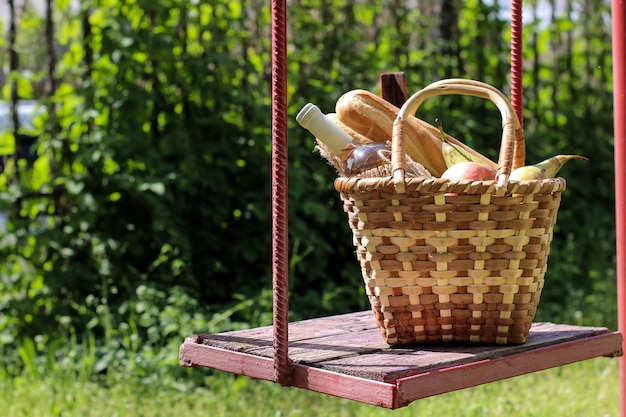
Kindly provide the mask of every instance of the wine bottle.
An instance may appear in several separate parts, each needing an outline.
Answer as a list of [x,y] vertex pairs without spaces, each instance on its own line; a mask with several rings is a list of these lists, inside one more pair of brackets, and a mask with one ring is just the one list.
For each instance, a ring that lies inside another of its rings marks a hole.
[[350,175],[356,175],[389,162],[383,155],[383,153],[391,150],[389,144],[379,143],[364,144],[355,140],[332,121],[314,104],[308,102],[300,111],[296,117],[296,119],[300,125],[308,130],[320,141],[327,147],[330,152],[341,159]]

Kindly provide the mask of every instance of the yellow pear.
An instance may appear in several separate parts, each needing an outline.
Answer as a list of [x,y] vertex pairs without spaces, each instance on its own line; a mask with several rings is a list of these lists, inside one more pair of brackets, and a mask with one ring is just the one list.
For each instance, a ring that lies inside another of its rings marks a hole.
[[554,178],[559,171],[566,162],[572,159],[578,159],[588,161],[587,157],[576,155],[557,155],[536,164],[520,167],[514,170],[510,175],[509,180],[525,181],[532,180],[541,180],[550,178]]
[[442,155],[447,167],[449,168],[457,164],[467,162],[476,162],[485,165],[484,161],[447,140],[446,136],[444,132],[441,120],[437,117],[435,121],[438,126],[440,133],[442,142]]

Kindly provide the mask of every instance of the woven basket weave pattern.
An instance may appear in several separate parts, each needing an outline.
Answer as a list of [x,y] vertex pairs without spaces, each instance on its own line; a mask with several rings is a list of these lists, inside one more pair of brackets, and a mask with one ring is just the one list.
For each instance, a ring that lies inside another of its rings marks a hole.
[[385,339],[390,345],[445,341],[463,341],[489,343],[525,343],[534,317],[543,285],[553,228],[560,201],[560,192],[519,196],[498,197],[487,194],[448,196],[444,194],[396,194],[392,192],[371,191],[356,193],[341,193],[353,236],[368,296]]

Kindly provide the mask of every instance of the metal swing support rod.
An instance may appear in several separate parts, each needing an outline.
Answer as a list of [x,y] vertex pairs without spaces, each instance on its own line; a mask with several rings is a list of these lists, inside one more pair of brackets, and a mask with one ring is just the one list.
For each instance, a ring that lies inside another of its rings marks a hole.
[[[612,0],[611,6],[612,22],[612,56],[613,78],[614,122],[615,191],[616,209],[616,239],[618,322],[618,329],[621,334],[626,334],[626,0]],[[626,417],[626,358],[620,357],[620,412],[622,417]]]
[[288,352],[288,248],[288,124],[287,85],[287,35],[286,0],[271,0],[272,26],[272,91],[271,95],[272,103],[272,255],[273,293],[274,380],[281,385],[290,385],[291,375]]

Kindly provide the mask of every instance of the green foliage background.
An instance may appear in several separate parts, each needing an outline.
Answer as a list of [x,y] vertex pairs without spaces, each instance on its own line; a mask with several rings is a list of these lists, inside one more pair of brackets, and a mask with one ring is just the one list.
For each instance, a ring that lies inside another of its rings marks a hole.
[[[7,230],[0,232],[0,362],[17,371],[43,351],[63,352],[63,341],[73,340],[93,362],[95,372],[146,365],[140,361],[166,361],[174,371],[177,365],[154,352],[173,352],[187,334],[269,324],[271,316],[270,95],[270,6],[262,0],[195,2],[183,0],[149,1],[90,0],[73,9],[66,1],[55,2],[53,13],[41,16],[29,12],[21,16],[16,39],[19,63],[9,62],[8,53],[0,55],[6,73],[2,100],[39,99],[45,111],[36,119],[38,160],[30,163],[15,152],[15,135],[26,127],[0,133],[4,169],[0,176],[0,209],[9,215]],[[402,1],[301,0],[289,6],[289,173],[290,303],[293,320],[368,308],[346,221],[332,183],[336,173],[313,153],[313,137],[294,122],[297,111],[308,101],[331,113],[340,94],[359,87],[377,92],[380,72],[405,71],[411,92],[444,77],[475,78],[508,92],[510,32],[506,7],[477,0],[409,3]],[[525,29],[524,117],[529,162],[537,162],[554,154],[575,153],[590,157],[589,165],[570,164],[561,171],[568,182],[558,220],[538,319],[615,326],[615,241],[612,124],[612,80],[608,0],[580,12],[573,3],[543,19],[536,19],[538,4],[529,1]],[[500,116],[489,102],[448,96],[430,101],[417,114],[426,121],[441,117],[448,132],[494,158],[500,137]],[[10,40],[2,39],[0,48],[11,50]]]

